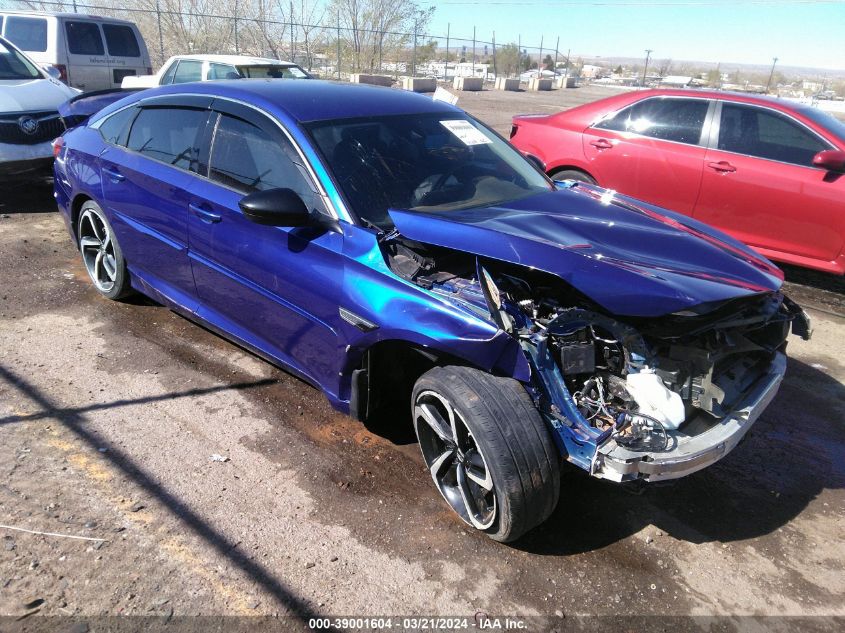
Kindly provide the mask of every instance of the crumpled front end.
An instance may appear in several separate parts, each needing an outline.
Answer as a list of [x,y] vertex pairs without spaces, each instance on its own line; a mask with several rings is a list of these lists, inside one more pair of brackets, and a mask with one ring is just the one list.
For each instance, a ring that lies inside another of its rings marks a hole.
[[807,338],[811,332],[807,315],[781,292],[782,272],[746,247],[693,220],[595,187],[572,187],[567,191],[545,194],[489,208],[426,214],[390,210],[398,230],[383,241],[390,267],[399,275],[480,316],[485,311],[496,326],[510,335],[529,361],[532,373],[529,388],[564,457],[595,476],[618,481],[653,481],[681,477],[719,460],[737,444],[775,396],[784,373],[786,338],[790,331]]
[[811,333],[809,321],[801,309],[778,292],[754,295],[715,306],[701,306],[701,314],[690,311],[653,320],[623,319],[580,308],[565,308],[532,318],[518,336],[535,372],[538,406],[554,429],[566,458],[595,476],[616,481],[655,481],[679,478],[706,467],[728,454],[742,439],[776,395],[786,370],[785,343],[789,330],[808,338]]
[[558,278],[543,271],[480,258],[395,237],[383,243],[392,270],[475,316],[486,317],[517,344],[529,362],[531,374],[527,387],[549,425],[562,457],[597,477],[618,481],[658,481],[686,476],[719,460],[737,445],[776,394],[784,374],[786,339],[790,331],[807,338],[812,333],[805,313],[778,290],[751,292],[724,300],[700,304],[658,317],[615,315]]

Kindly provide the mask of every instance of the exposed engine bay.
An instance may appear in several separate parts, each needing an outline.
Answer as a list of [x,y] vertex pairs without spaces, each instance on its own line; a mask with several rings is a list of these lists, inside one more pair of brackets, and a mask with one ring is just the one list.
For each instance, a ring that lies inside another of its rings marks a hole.
[[[389,265],[398,275],[490,321],[519,341],[532,369],[534,395],[537,406],[559,435],[556,441],[569,460],[595,475],[621,481],[633,479],[670,479],[701,468],[732,449],[775,393],[781,377],[788,331],[809,338],[810,322],[800,308],[779,292],[753,293],[713,305],[704,305],[654,319],[613,315],[553,275],[507,263],[476,260],[473,256],[409,241],[394,233],[386,235],[382,245]],[[662,460],[673,467],[656,465]]]

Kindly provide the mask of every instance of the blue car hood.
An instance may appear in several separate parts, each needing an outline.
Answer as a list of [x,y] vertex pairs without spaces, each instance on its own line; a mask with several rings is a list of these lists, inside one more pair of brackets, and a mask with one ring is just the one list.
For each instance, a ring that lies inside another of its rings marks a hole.
[[783,274],[770,262],[737,241],[693,219],[599,188],[581,184],[563,190],[541,193],[496,206],[450,211],[423,213],[390,209],[389,213],[399,233],[410,239],[536,269],[556,275],[613,314],[652,318],[706,304],[780,289]]

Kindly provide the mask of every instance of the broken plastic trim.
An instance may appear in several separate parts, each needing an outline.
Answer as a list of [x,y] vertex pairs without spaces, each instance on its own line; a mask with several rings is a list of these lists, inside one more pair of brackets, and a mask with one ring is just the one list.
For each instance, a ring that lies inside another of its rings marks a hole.
[[500,292],[488,271],[483,267],[478,259],[476,259],[476,268],[478,280],[488,308],[492,317],[493,321],[497,326],[508,334],[513,335],[513,322],[506,312],[504,311]]

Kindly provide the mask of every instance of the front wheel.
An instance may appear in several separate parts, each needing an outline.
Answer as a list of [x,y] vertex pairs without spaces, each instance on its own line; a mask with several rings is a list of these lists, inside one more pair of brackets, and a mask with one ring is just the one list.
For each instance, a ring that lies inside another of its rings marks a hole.
[[597,184],[594,178],[593,178],[588,174],[582,171],[575,169],[562,169],[549,174],[550,178],[557,181],[572,180],[594,185]]
[[449,505],[465,522],[501,542],[513,541],[548,518],[556,506],[559,493],[559,457],[549,432],[539,413],[522,385],[513,379],[496,377],[469,367],[448,366],[434,368],[419,378],[413,392],[413,415],[415,428],[424,459],[436,486]]

